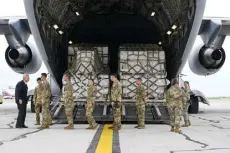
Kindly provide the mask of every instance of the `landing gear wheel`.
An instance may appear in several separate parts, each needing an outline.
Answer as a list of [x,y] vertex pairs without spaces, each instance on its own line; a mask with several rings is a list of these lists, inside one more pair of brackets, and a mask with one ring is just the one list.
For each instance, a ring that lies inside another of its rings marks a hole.
[[199,111],[199,106],[198,97],[192,96],[191,96],[190,100],[191,102],[191,106],[190,104],[188,112],[191,114],[197,114]]

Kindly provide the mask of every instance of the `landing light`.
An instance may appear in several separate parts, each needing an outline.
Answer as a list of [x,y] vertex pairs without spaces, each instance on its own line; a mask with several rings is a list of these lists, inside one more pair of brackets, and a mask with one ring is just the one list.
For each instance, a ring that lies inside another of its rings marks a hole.
[[167,34],[169,35],[173,32],[170,31],[168,31]]
[[153,12],[152,11],[151,16],[154,16],[155,14],[155,12]]
[[58,29],[58,25],[57,26],[56,24],[52,26],[56,29]]
[[69,44],[72,44],[74,42],[70,41],[69,40]]
[[79,16],[80,15],[79,12],[76,12],[76,15]]
[[172,28],[174,30],[178,27],[175,25],[173,25]]
[[64,32],[60,30],[61,31],[57,31],[60,32],[58,33],[62,35]]

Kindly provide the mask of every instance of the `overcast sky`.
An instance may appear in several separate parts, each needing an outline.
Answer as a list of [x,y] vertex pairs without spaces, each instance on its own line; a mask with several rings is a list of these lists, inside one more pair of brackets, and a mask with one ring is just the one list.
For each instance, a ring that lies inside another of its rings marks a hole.
[[[191,71],[187,63],[182,73],[188,75],[188,76],[183,79],[190,81],[192,89],[197,89],[203,92],[207,96],[211,97],[216,96],[230,96],[230,56],[230,37],[226,37],[223,47],[225,49],[227,57],[224,65],[220,71],[215,74],[211,76],[198,76],[194,74]],[[16,73],[8,67],[5,61],[5,51],[8,46],[4,36],[0,36],[0,68],[1,72],[0,77],[0,90],[8,87],[9,86],[14,86],[18,81],[22,79],[22,75]],[[223,17],[230,17],[230,10],[229,8],[230,4],[230,0],[207,0],[207,4],[204,16]],[[0,0],[0,17],[5,16],[25,16],[25,12],[23,2],[23,0]],[[28,85],[31,90],[36,84],[36,77],[40,76],[41,72],[46,72],[46,68],[43,64],[41,68],[36,74],[31,75],[31,80]],[[200,41],[199,37],[196,41],[196,43]],[[29,41],[33,41],[32,37]]]

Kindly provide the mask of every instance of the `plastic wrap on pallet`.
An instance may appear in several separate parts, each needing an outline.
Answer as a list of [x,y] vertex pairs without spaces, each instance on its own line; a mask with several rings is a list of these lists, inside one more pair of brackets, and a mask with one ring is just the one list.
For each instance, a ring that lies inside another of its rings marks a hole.
[[[106,72],[105,63],[108,60],[107,56],[108,50],[105,49],[105,47],[93,47],[89,48],[81,47],[72,47],[68,49],[71,54],[74,50],[74,55],[76,59],[74,65],[74,70],[72,71],[72,75],[71,80],[73,87],[73,95],[76,100],[79,99],[85,99],[87,95],[88,79],[93,76],[97,89],[97,98],[101,99],[105,99],[107,94],[108,94],[109,80],[108,75],[106,75],[102,74]],[[84,49],[88,49],[89,50],[84,50]],[[106,65],[107,67],[107,62]]]
[[[148,94],[148,98],[153,99],[163,99],[164,90],[167,85],[166,78],[165,55],[164,51],[160,50],[155,46],[154,45],[152,49],[150,45],[141,45],[139,46],[131,45],[127,47],[123,47],[120,52],[120,72],[122,81],[123,89],[123,98],[125,98],[129,99],[134,97],[135,95],[136,84],[135,82],[138,77],[141,77],[142,79],[143,84],[146,89]],[[144,48],[149,50],[146,50],[140,51],[140,46]]]

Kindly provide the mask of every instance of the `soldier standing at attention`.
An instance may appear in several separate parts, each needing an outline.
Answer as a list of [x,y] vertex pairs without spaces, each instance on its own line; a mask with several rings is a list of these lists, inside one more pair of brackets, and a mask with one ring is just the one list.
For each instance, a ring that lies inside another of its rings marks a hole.
[[142,79],[140,78],[139,77],[136,81],[137,86],[138,84],[136,91],[136,108],[137,122],[137,126],[135,126],[135,128],[142,129],[146,128],[145,127],[145,110],[146,100],[147,96],[143,85],[142,84]]
[[65,111],[68,123],[68,127],[67,125],[64,129],[72,129],[74,128],[73,123],[73,107],[74,103],[73,96],[73,91],[71,83],[70,76],[68,73],[65,73],[64,76],[64,81],[66,82],[64,86],[63,96],[64,100],[64,103]]
[[40,112],[42,105],[41,98],[42,94],[41,96],[42,92],[42,85],[41,78],[37,78],[37,82],[38,84],[35,88],[33,100],[35,106],[36,118],[36,124],[34,125],[40,125]]
[[40,129],[44,129],[49,128],[51,116],[49,109],[50,101],[51,93],[51,89],[49,84],[46,79],[47,78],[47,74],[46,73],[42,73],[41,75],[42,85],[42,97],[41,95],[42,99],[41,97],[42,105],[42,123],[41,127],[38,128]]
[[190,98],[191,90],[189,84],[188,80],[187,82],[186,80],[184,83],[184,87],[186,88],[183,88],[187,98],[187,102],[186,100],[183,104],[183,116],[185,124],[182,125],[182,127],[187,127],[191,125],[191,123],[189,119],[188,111]]
[[186,96],[183,90],[179,86],[177,78],[172,80],[172,85],[168,90],[166,96],[166,101],[170,117],[171,132],[175,132],[179,133],[180,131],[180,118],[183,102],[187,100]]
[[95,80],[91,79],[89,81],[89,86],[87,91],[86,108],[86,114],[87,120],[89,124],[89,127],[86,129],[96,129],[98,125],[95,121],[92,115],[94,109],[96,97],[97,91],[96,92],[96,87],[94,85],[94,81]]
[[111,98],[113,110],[114,110],[113,115],[114,119],[113,124],[114,125],[108,128],[111,129],[117,130],[121,129],[121,98],[122,90],[121,85],[116,76],[117,75],[111,75],[111,81],[113,81],[113,84],[111,90]]

